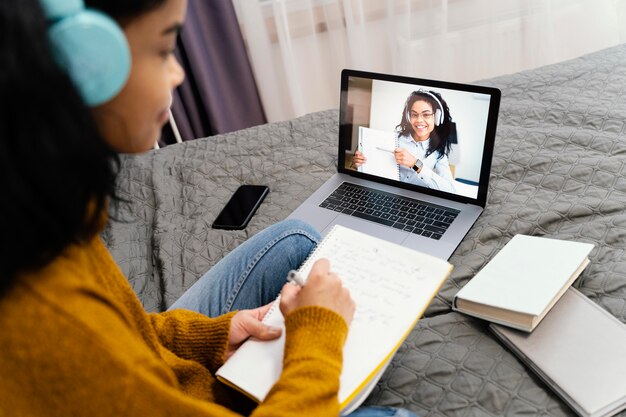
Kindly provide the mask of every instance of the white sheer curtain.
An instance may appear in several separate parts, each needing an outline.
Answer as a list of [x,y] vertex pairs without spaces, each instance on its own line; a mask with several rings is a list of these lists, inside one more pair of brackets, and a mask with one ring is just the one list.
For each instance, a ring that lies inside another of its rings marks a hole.
[[263,104],[269,121],[283,120],[320,110],[338,107],[340,70],[345,68],[462,82],[468,82],[557,62],[621,43],[626,40],[626,0],[233,0],[242,29]]

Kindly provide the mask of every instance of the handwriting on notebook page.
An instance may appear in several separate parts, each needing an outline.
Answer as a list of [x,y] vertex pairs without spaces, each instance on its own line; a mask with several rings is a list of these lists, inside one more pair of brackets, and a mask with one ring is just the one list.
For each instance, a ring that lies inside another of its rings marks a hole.
[[[348,413],[365,399],[400,345],[405,339],[452,269],[450,263],[433,257],[336,224],[328,233],[300,269],[299,273],[306,278],[317,259],[326,258],[330,261],[331,270],[337,273],[349,290],[356,304],[356,312],[349,329],[343,350],[343,363],[338,396],[343,412]],[[253,397],[263,400],[282,373],[283,354],[286,336],[284,331],[280,338],[272,341],[247,340],[218,371],[218,378],[228,381]],[[277,302],[267,314],[264,321],[282,327],[284,321]]]
[[357,239],[348,245],[332,239],[317,251],[315,258],[310,259],[302,273],[308,275],[313,262],[318,259],[325,258],[329,259],[332,271],[338,274],[350,292],[357,305],[354,319],[354,323],[365,321],[371,325],[376,324],[383,326],[389,325],[396,316],[403,313],[393,308],[412,298],[411,291],[418,291],[421,282],[426,278],[423,269],[409,252],[399,251],[397,247],[377,247]]

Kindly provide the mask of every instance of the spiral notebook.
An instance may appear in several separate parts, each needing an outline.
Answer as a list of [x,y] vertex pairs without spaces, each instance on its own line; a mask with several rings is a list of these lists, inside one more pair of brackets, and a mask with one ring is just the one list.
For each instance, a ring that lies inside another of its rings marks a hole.
[[392,131],[383,131],[359,126],[358,135],[358,150],[367,156],[367,163],[359,167],[359,172],[378,176],[395,180],[400,180],[400,171],[399,164],[396,163],[393,150],[399,147],[397,134]]
[[[342,414],[348,414],[364,401],[384,372],[392,357],[415,325],[452,270],[452,265],[445,261],[342,226],[336,225],[326,236],[298,271],[306,278],[315,261],[323,257],[330,261],[331,269],[339,275],[355,301],[356,310],[343,351],[344,361],[340,379],[339,400]],[[274,384],[282,375],[284,332],[280,339],[272,341],[247,340],[238,350],[217,372],[217,378],[259,402],[263,401]],[[284,319],[276,301],[264,320],[267,324],[284,327]]]

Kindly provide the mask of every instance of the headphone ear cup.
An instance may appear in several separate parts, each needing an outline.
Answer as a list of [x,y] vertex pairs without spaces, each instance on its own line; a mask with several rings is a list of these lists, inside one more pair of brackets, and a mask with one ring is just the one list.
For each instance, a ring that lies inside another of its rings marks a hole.
[[441,125],[443,121],[442,118],[442,113],[440,109],[437,109],[435,112],[435,126],[437,126]]
[[89,106],[95,106],[103,103],[114,97],[122,88],[128,79],[131,63],[130,51],[124,34],[120,27],[109,16],[90,10],[83,10],[78,13],[64,18],[50,27],[48,32],[54,55],[57,62],[69,75],[84,101]]

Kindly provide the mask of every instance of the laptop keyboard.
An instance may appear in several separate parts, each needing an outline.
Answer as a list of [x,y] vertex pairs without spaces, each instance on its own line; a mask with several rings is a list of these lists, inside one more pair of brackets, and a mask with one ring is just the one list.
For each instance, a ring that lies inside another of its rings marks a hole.
[[417,200],[354,184],[344,182],[318,206],[334,211],[371,221],[426,237],[439,240],[460,212],[461,211]]

